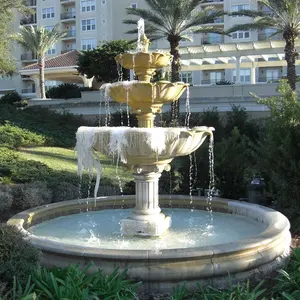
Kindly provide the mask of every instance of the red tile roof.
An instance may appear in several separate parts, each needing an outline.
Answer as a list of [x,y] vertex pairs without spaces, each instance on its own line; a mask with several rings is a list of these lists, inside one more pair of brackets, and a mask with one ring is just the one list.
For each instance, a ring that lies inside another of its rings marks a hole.
[[[46,60],[45,63],[45,68],[53,68],[66,67],[77,66],[77,61],[79,53],[79,51],[77,50],[73,50],[57,56]],[[38,63],[34,63],[27,66],[21,69],[22,70],[31,70],[38,69]]]

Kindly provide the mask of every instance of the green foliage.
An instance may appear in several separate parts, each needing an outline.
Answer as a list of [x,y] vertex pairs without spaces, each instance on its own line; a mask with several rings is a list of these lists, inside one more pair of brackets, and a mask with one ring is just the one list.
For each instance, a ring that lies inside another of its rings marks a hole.
[[35,292],[38,299],[56,299],[85,300],[92,299],[96,300],[113,299],[131,300],[137,298],[136,289],[138,284],[126,279],[126,272],[120,273],[116,269],[111,275],[104,275],[101,270],[97,270],[87,276],[87,271],[91,268],[91,263],[81,270],[78,265],[71,265],[66,268],[53,268],[49,270],[45,268],[38,268],[33,274],[32,279],[27,282],[27,286],[31,287],[27,289],[28,293]]
[[45,182],[38,181],[34,181],[34,182],[27,183],[23,185],[16,185],[14,189],[14,196],[13,206],[18,209],[23,210],[45,204],[51,203],[52,199],[52,192],[51,190],[47,188],[47,186]]
[[209,286],[203,286],[198,285],[198,289],[195,293],[193,299],[214,300],[268,300],[264,296],[266,289],[262,289],[263,281],[256,286],[251,288],[250,281],[247,281],[247,283],[239,283],[236,285],[230,285],[229,289],[223,290],[217,289],[213,287]]
[[0,184],[0,213],[7,212],[11,207],[13,202],[13,198],[10,187],[6,185]]
[[[116,62],[115,57],[121,53],[129,51],[133,49],[133,46],[128,41],[122,40],[112,41],[106,42],[96,48],[92,50],[84,51],[79,55],[78,62],[78,70],[80,74],[85,75],[89,78],[95,77],[96,80],[100,82],[115,82],[119,80],[119,76]],[[122,69],[123,75],[123,79],[129,79],[129,70],[125,69]]]
[[273,290],[273,296],[277,299],[284,299],[293,300],[300,299],[300,248],[297,248],[292,251],[291,258],[285,270],[279,270],[279,274],[276,278],[276,283]]
[[45,138],[42,134],[37,134],[28,130],[13,125],[9,123],[7,123],[1,126],[0,127],[0,146],[4,147],[3,146],[16,148],[30,146],[40,146],[45,144]]
[[189,298],[187,298],[188,294],[188,291],[185,286],[185,284],[181,285],[179,285],[173,288],[173,292],[172,295],[171,300],[184,300]]
[[64,83],[57,86],[54,86],[47,90],[46,95],[47,98],[61,99],[80,98],[81,98],[81,91],[93,91],[93,89],[88,87],[81,87],[76,84],[72,83]]
[[26,283],[28,277],[33,269],[37,266],[39,259],[39,254],[38,250],[27,241],[24,238],[23,234],[15,227],[5,225],[1,225],[0,228],[0,281],[7,284],[7,289],[9,289],[13,286],[14,276],[18,275],[18,280],[22,285]]
[[43,108],[33,107],[29,107],[23,110],[19,110],[10,105],[0,106],[0,123],[4,124],[8,122],[11,124],[42,136],[45,138],[45,145],[52,146],[58,146],[67,148],[74,147],[75,143],[75,134],[78,128],[78,127],[89,124],[81,118],[83,117],[75,116],[66,112],[62,114]]
[[46,97],[49,98],[63,99],[76,98],[81,98],[81,95],[80,88],[77,84],[71,83],[64,83],[57,86],[54,86],[48,89],[46,93]]
[[53,198],[52,202],[57,202],[69,200],[76,199],[79,197],[79,187],[70,182],[60,182],[55,186],[53,186]]
[[214,84],[217,85],[233,85],[234,83],[230,81],[226,80],[222,80],[218,81]]
[[14,91],[12,92],[11,92],[2,96],[0,99],[0,103],[3,104],[8,104],[12,105],[16,103],[20,103],[22,100],[21,96],[15,91]]
[[299,184],[300,173],[300,106],[297,95],[284,80],[279,87],[280,96],[259,100],[260,103],[267,105],[270,110],[270,116],[265,122],[266,130],[262,133],[259,141],[254,149],[254,154],[258,170],[263,176],[267,185],[268,191],[272,193],[276,200],[277,208],[282,211],[293,220],[299,218],[298,212],[300,208],[300,182]]

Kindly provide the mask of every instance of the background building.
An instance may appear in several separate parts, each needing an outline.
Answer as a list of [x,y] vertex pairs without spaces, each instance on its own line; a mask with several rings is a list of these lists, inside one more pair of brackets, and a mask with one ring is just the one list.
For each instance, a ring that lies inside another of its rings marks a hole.
[[[286,70],[283,51],[284,43],[280,41],[276,42],[280,37],[273,37],[274,43],[269,40],[272,31],[266,31],[261,33],[245,31],[233,33],[231,37],[212,34],[203,35],[199,34],[191,34],[192,42],[181,42],[181,49],[183,65],[181,76],[182,81],[195,85],[210,85],[222,81],[234,82],[238,84],[250,84],[274,82],[286,74]],[[14,26],[17,31],[20,24],[25,25],[44,26],[50,30],[55,24],[60,23],[62,29],[67,30],[67,35],[62,41],[52,46],[47,55],[49,59],[75,49],[80,50],[86,50],[94,48],[103,41],[130,38],[124,33],[130,28],[126,25],[121,22],[127,18],[126,7],[146,8],[145,0],[27,0],[27,4],[35,11],[33,15],[24,19],[21,15],[17,18]],[[0,80],[0,93],[15,89],[24,96],[33,97],[36,91],[34,77],[27,75],[18,75],[13,77]],[[211,6],[228,11],[237,11],[245,9],[267,10],[260,2],[249,0],[209,0],[199,6],[198,11],[207,6]],[[15,45],[14,53],[19,69],[36,62],[35,53],[28,53],[19,45]],[[216,20],[213,26],[229,29],[234,24],[249,22],[245,17],[233,17],[226,16]],[[167,41],[152,42],[151,49],[168,49],[169,45]],[[57,80],[46,80],[46,86],[51,86],[59,84]]]

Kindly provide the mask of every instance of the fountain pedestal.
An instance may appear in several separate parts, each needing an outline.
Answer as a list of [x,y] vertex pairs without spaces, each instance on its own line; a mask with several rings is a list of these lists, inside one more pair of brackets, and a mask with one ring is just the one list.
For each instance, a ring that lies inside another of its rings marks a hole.
[[[121,221],[121,230],[123,234],[127,235],[150,236],[159,236],[171,226],[171,218],[163,214],[159,206],[159,198],[158,194],[159,190],[159,180],[162,170],[154,166],[148,166],[150,167],[136,168],[142,172],[138,173],[134,173],[133,175],[136,185],[136,206],[131,216]],[[151,171],[151,169],[156,169],[156,173],[155,170]]]

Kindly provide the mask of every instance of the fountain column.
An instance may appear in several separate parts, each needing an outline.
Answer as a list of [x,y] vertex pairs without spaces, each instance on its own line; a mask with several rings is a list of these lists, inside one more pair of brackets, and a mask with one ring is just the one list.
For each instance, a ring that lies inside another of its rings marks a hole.
[[164,165],[157,166],[153,165],[149,166],[140,166],[136,168],[137,172],[133,174],[136,186],[136,204],[133,213],[126,219],[122,219],[121,226],[122,233],[129,235],[152,236],[159,236],[171,226],[171,218],[163,214],[159,206],[159,180],[161,173],[164,169],[169,169],[169,165]]

